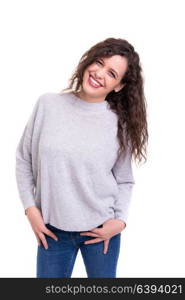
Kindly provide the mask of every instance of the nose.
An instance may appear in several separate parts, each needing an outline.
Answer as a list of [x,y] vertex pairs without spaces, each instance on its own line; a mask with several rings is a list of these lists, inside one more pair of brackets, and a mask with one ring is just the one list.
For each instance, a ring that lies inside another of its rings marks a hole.
[[96,80],[104,78],[104,72],[101,70],[97,70],[95,74],[95,78],[98,79]]
[[101,66],[101,67],[97,65],[97,67],[95,71],[95,73],[97,77],[97,80],[99,78],[103,78],[104,76],[105,70],[103,66]]

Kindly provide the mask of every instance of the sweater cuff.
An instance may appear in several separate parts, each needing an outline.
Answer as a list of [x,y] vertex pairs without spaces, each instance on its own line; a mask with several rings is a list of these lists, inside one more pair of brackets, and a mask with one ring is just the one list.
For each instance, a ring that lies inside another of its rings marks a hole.
[[127,226],[127,222],[126,218],[122,218],[118,216],[119,217],[115,216],[115,219],[122,221],[125,225],[125,228]]
[[32,206],[36,206],[35,199],[34,201],[34,197],[31,193],[29,196],[27,192],[26,195],[22,196],[24,195],[22,193],[21,195],[20,199],[21,198],[24,211],[24,212],[26,216],[26,209]]
[[34,207],[32,206],[36,207],[36,205],[34,204],[32,205],[30,205],[24,209],[24,214],[27,215],[27,214],[26,210],[30,207]]

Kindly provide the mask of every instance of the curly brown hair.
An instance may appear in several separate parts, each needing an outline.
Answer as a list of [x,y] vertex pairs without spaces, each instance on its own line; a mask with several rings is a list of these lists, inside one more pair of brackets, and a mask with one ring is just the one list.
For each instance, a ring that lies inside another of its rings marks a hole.
[[144,93],[144,84],[143,73],[138,53],[136,52],[134,48],[127,40],[119,38],[108,38],[91,47],[90,49],[83,54],[73,74],[69,80],[69,86],[61,91],[71,90],[76,93],[81,89],[83,79],[83,75],[86,68],[99,58],[106,57],[110,57],[114,55],[119,55],[127,58],[128,65],[127,70],[120,82],[125,85],[118,93],[113,90],[107,94],[105,100],[109,102],[111,110],[115,112],[118,116],[118,127],[117,136],[119,143],[118,155],[120,155],[125,149],[125,143],[131,147],[131,156],[134,156],[135,161],[137,160],[140,162],[143,156],[146,163],[146,145],[148,141],[147,116],[146,111],[146,101]]

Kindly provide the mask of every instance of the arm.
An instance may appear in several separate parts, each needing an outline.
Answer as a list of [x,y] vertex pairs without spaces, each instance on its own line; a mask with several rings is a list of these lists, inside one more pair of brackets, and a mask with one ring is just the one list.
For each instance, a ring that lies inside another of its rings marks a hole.
[[119,191],[118,199],[115,202],[115,219],[118,219],[124,222],[126,227],[126,224],[128,216],[128,212],[132,195],[133,186],[135,183],[132,170],[131,159],[131,153],[130,148],[127,144],[126,147],[126,151],[119,156],[112,169],[112,172],[117,182]]
[[35,104],[31,115],[24,129],[23,133],[19,142],[16,149],[16,166],[15,171],[16,175],[16,179],[19,195],[23,205],[26,215],[26,210],[28,207],[35,206],[34,196],[35,186],[33,175],[32,166],[32,156],[31,151],[32,137],[36,115],[38,109],[39,103],[39,99]]
[[42,243],[45,249],[48,249],[48,245],[47,240],[45,235],[47,235],[56,240],[57,240],[57,236],[50,230],[46,227],[41,213],[35,202],[35,185],[32,167],[32,139],[34,131],[38,129],[37,120],[36,118],[39,107],[40,97],[35,104],[34,108],[30,117],[25,127],[21,138],[17,146],[16,151],[16,179],[20,198],[22,202],[24,209],[25,213],[27,216],[36,237],[39,245]]

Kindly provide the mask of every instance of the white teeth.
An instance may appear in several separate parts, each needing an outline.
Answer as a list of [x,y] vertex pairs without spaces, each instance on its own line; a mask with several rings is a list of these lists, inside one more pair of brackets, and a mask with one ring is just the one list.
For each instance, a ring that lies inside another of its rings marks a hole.
[[93,76],[90,76],[90,78],[95,85],[100,86],[100,84],[91,77]]

